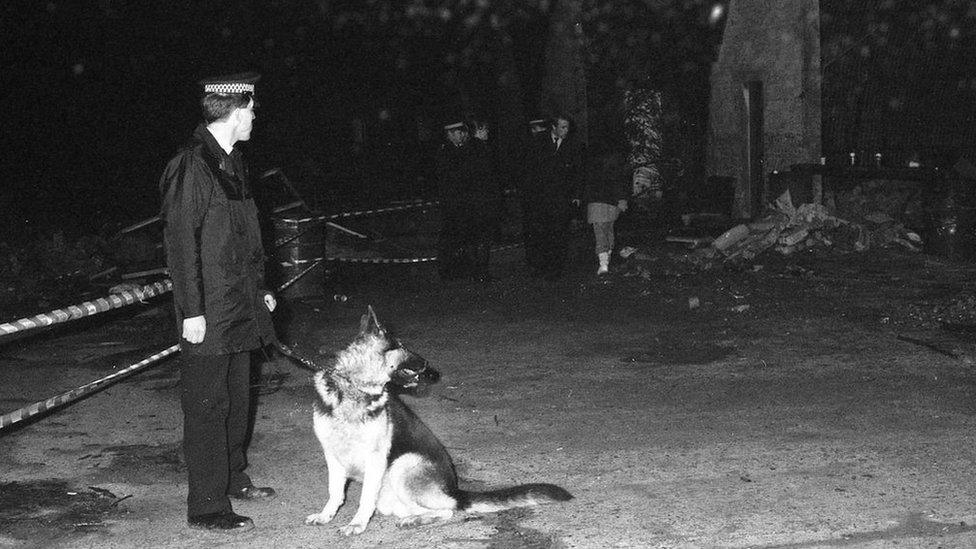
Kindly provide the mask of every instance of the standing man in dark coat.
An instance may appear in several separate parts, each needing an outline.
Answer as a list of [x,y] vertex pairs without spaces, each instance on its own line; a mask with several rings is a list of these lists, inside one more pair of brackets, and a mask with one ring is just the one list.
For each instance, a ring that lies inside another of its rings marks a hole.
[[269,312],[277,306],[273,295],[264,289],[264,256],[257,213],[246,166],[235,143],[249,140],[254,118],[254,84],[259,76],[250,73],[202,81],[204,93],[201,103],[204,119],[188,142],[167,165],[160,181],[167,263],[174,286],[174,302],[182,353],[181,404],[184,414],[184,449],[188,472],[188,523],[191,528],[228,531],[253,528],[251,519],[234,513],[229,499],[269,499],[275,495],[274,489],[255,487],[246,473],[245,449],[250,413],[250,352],[276,340]]
[[548,132],[540,132],[532,136],[526,155],[522,188],[523,228],[526,261],[534,276],[542,276],[549,280],[555,280],[561,276],[566,260],[570,224],[576,207],[580,204],[583,176],[583,154],[582,147],[571,133],[571,122],[567,115],[558,114],[551,119]]
[[494,227],[496,202],[498,198],[498,183],[493,170],[487,138],[487,127],[479,128],[478,138],[471,140],[469,128],[459,119],[448,121],[444,128],[446,139],[439,150],[436,159],[438,194],[442,216],[438,257],[440,274],[443,280],[472,277],[485,281],[489,281],[490,242]]

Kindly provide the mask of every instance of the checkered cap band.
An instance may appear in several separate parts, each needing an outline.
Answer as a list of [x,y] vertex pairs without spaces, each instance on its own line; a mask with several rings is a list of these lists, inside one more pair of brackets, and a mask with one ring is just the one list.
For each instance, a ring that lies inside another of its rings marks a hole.
[[455,122],[457,123],[446,124],[444,127],[445,131],[446,130],[456,129],[464,127],[464,123],[460,122]]
[[204,93],[235,94],[246,93],[248,92],[253,93],[255,88],[254,83],[212,83],[204,85]]

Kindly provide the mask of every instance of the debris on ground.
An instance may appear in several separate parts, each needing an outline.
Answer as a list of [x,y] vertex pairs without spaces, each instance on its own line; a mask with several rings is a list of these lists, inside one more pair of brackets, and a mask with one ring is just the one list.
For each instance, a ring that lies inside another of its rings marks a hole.
[[[788,189],[773,203],[765,214],[755,220],[732,227],[711,241],[710,245],[687,254],[679,259],[703,269],[708,269],[727,262],[749,262],[770,249],[784,256],[811,248],[830,249],[841,252],[862,252],[871,248],[897,245],[913,252],[921,251],[922,238],[884,211],[870,211],[855,219],[847,219],[837,216],[827,207],[821,204],[809,203],[794,206]],[[668,241],[687,243],[700,243],[698,239],[684,239],[677,237]]]

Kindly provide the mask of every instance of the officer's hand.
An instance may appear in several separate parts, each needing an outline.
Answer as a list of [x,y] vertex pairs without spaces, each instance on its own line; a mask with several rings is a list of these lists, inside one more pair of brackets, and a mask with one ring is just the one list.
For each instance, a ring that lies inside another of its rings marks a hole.
[[267,307],[269,311],[274,311],[276,307],[276,300],[273,294],[267,292],[264,296],[264,302]]
[[617,207],[621,212],[625,212],[628,208],[628,204],[627,200],[620,199],[617,203]]
[[182,337],[191,343],[196,344],[200,343],[204,340],[206,329],[206,323],[204,315],[201,315],[184,319],[183,324]]
[[482,125],[475,128],[474,137],[478,139],[486,142],[489,136],[489,131],[487,125]]

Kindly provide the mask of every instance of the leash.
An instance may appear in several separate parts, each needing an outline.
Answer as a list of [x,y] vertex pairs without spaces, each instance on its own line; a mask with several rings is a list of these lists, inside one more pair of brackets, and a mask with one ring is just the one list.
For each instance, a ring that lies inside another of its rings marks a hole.
[[340,378],[348,382],[348,378],[337,373],[334,367],[330,366],[325,366],[319,363],[291,347],[279,341],[275,341],[274,346],[280,352],[287,357],[292,359],[298,363],[301,368],[314,373],[323,372],[331,376]]

